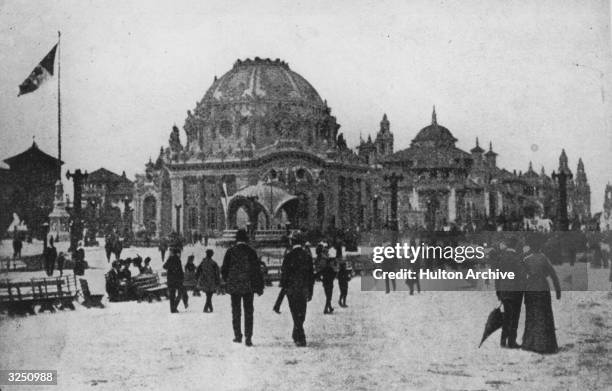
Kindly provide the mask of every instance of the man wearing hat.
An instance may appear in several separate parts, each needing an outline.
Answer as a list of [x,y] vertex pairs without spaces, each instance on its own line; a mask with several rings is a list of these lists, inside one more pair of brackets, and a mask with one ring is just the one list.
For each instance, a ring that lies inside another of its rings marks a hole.
[[235,337],[233,341],[241,344],[243,335],[241,329],[241,305],[244,309],[244,333],[246,346],[252,346],[253,322],[253,306],[254,292],[259,295],[263,294],[264,284],[264,280],[261,271],[257,254],[253,248],[248,245],[248,235],[245,229],[241,229],[237,231],[235,245],[228,249],[225,255],[221,269],[222,278],[225,283],[226,292],[231,295],[232,317],[233,328]]
[[311,300],[313,292],[314,276],[313,260],[310,254],[302,246],[304,241],[301,233],[296,233],[292,239],[292,248],[285,256],[281,268],[281,287],[286,290],[286,294],[289,302],[290,309],[294,324],[292,336],[296,346],[302,347],[306,346],[306,339],[303,327],[306,315],[307,306],[307,302]]
[[516,250],[519,243],[516,237],[512,236],[502,238],[499,244],[499,251],[497,252],[492,266],[496,267],[502,272],[508,273],[510,272],[514,273],[514,279],[496,279],[495,282],[496,293],[504,308],[504,313],[501,340],[500,344],[502,347],[519,348],[519,345],[516,343],[517,331],[525,287],[526,275],[525,267],[522,262],[522,257]]
[[[184,274],[182,264],[180,258],[180,249],[177,247],[171,247],[171,254],[163,266],[163,268],[167,270],[167,283],[169,292],[170,306],[171,313],[178,313],[178,304],[182,296]],[[187,307],[187,303],[185,300],[185,307]]]

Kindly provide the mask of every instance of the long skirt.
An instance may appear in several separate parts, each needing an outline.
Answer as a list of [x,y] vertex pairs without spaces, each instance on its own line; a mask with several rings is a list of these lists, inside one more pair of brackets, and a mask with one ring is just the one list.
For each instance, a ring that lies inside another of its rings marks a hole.
[[550,290],[542,292],[525,292],[524,300],[525,302],[525,329],[522,342],[522,349],[540,353],[556,353],[558,349],[555,330],[554,319],[552,310]]

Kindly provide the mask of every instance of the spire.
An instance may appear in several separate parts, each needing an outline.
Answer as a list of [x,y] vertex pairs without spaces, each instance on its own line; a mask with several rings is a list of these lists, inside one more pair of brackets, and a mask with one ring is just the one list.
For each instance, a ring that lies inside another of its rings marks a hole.
[[498,154],[494,152],[492,148],[492,143],[491,141],[489,145],[489,149],[488,152],[484,155],[488,157],[492,156],[496,156]]
[[390,123],[387,117],[386,112],[385,114],[384,112],[383,117],[380,123],[380,129],[379,133],[385,134],[390,132]]
[[546,175],[544,166],[541,166],[541,176],[545,176]]
[[529,163],[528,171],[533,171],[533,167],[532,162],[531,160]]
[[579,158],[577,169],[578,172],[584,172],[584,164],[581,158]]
[[483,153],[484,151],[479,145],[479,140],[477,136],[476,138],[475,147],[470,150],[470,152],[474,154],[479,153]]
[[437,116],[436,114],[435,105],[433,105],[432,118],[432,125],[437,125]]

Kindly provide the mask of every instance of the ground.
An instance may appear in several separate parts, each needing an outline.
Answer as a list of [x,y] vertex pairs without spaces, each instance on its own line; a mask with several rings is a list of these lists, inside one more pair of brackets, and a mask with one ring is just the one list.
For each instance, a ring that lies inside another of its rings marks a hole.
[[[279,316],[271,310],[279,287],[269,287],[255,302],[254,348],[233,343],[229,296],[214,296],[215,313],[203,314],[203,297],[190,298],[189,309],[170,315],[168,301],[150,303],[106,303],[106,309],[87,309],[78,305],[76,310],[12,318],[0,316],[0,339],[1,369],[58,369],[60,390],[205,390],[347,390],[609,390],[612,384],[612,294],[606,291],[590,292],[563,292],[562,300],[553,302],[560,352],[554,355],[543,355],[517,350],[499,349],[499,331],[478,348],[487,314],[498,305],[494,292],[424,292],[413,297],[404,292],[361,292],[359,277],[351,280],[346,310],[337,306],[333,315],[323,315],[324,299],[321,284],[316,284],[314,298],[309,304],[306,325],[308,348],[296,348],[291,341],[291,319],[286,301]],[[103,274],[108,268],[101,248],[87,249],[87,259],[93,267],[85,272],[94,293],[103,293]],[[129,248],[124,256],[152,255],[154,268],[160,268],[161,261],[155,249]],[[187,247],[184,258],[193,252],[200,260],[204,247]],[[607,279],[607,271],[593,269],[594,278]],[[9,273],[9,278],[29,278],[33,273]],[[9,252],[10,242],[4,242],[2,252]],[[214,259],[220,260],[218,248]]]

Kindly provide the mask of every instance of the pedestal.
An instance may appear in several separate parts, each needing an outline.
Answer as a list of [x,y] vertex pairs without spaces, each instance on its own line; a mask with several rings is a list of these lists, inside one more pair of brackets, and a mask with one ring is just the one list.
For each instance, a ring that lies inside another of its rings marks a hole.
[[55,192],[54,207],[49,216],[49,236],[51,236],[57,241],[66,241],[70,240],[69,225],[70,216],[66,209],[66,205],[64,198],[63,186],[60,180],[58,180],[55,185]]

